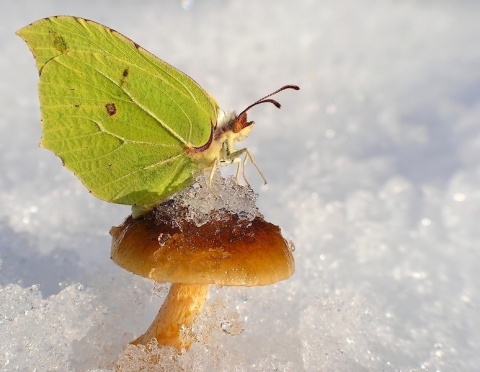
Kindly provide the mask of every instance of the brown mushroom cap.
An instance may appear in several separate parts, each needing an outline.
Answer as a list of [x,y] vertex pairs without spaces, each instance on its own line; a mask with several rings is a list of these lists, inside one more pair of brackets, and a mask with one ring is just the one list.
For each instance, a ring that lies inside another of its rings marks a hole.
[[294,261],[289,245],[281,235],[279,227],[257,217],[250,221],[240,219],[238,215],[227,211],[216,211],[215,218],[200,226],[196,226],[192,221],[186,218],[171,218],[183,214],[171,203],[165,203],[155,210],[137,219],[128,217],[121,226],[111,228],[112,242],[111,258],[114,262],[128,271],[159,282],[194,284],[211,284],[231,286],[249,286],[268,285],[288,278],[294,273]]

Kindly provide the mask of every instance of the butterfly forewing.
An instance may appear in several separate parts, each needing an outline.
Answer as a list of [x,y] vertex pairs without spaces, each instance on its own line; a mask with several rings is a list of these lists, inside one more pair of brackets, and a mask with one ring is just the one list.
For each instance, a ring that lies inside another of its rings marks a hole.
[[185,151],[190,147],[200,147],[209,141],[212,128],[216,121],[218,105],[197,83],[183,73],[157,58],[121,34],[95,22],[68,16],[61,16],[40,20],[17,32],[26,41],[35,57],[40,74],[39,90],[43,124],[42,145],[61,157],[65,165],[76,174],[95,196],[110,202],[135,205],[147,204],[161,199],[189,184],[198,167]]

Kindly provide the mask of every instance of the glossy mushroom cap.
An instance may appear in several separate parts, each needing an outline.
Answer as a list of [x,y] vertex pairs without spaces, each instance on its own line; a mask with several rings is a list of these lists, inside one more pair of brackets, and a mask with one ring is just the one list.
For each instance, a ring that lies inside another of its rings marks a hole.
[[211,284],[231,286],[253,286],[268,285],[288,278],[294,273],[294,261],[289,245],[281,235],[279,227],[267,222],[258,216],[251,221],[239,219],[238,215],[223,210],[215,212],[215,218],[200,226],[185,217],[182,211],[171,202],[166,202],[151,212],[137,219],[128,217],[121,226],[111,228],[112,242],[111,259],[125,270],[159,282],[194,284]]

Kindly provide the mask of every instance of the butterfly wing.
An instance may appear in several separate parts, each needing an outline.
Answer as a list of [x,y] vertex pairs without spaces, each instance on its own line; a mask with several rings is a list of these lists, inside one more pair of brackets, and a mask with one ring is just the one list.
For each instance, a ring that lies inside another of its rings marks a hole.
[[213,98],[188,76],[153,55],[120,33],[92,21],[69,16],[59,16],[39,20],[16,32],[26,41],[35,58],[40,77],[39,90],[43,129],[41,145],[55,153],[95,196],[109,202],[133,205],[144,205],[160,200],[190,184],[199,166],[188,155],[188,149],[205,145],[209,140],[217,117],[218,105]]

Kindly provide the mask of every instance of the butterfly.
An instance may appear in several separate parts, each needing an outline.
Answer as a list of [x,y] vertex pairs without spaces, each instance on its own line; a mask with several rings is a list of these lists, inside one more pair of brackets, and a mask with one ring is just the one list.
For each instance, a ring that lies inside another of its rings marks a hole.
[[283,90],[290,89],[298,90],[299,86],[287,85],[253,103],[239,114],[223,111],[212,96],[190,77],[152,54],[118,32],[93,21],[71,16],[55,16],[39,20],[17,31],[18,35],[24,39],[35,58],[39,74],[39,93],[42,122],[41,146],[50,150],[62,159],[64,165],[78,177],[93,195],[108,202],[131,205],[138,208],[153,205],[193,183],[196,176],[201,171],[237,161],[242,154],[251,157],[247,149],[235,150],[234,143],[243,140],[249,133],[254,122],[247,120],[247,111],[258,104],[271,103],[279,108],[280,104],[269,97]]

